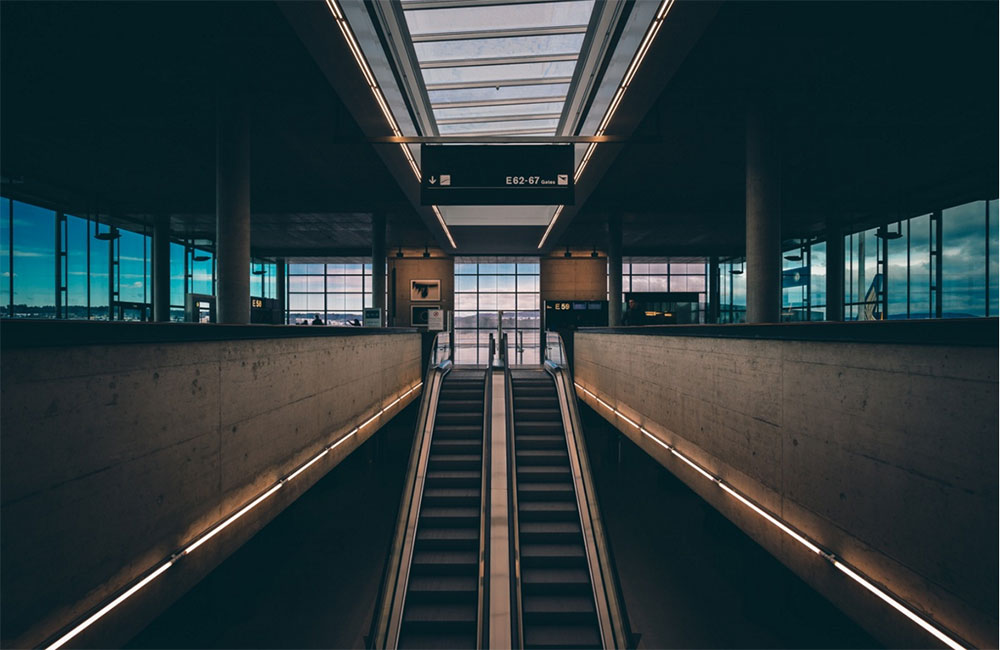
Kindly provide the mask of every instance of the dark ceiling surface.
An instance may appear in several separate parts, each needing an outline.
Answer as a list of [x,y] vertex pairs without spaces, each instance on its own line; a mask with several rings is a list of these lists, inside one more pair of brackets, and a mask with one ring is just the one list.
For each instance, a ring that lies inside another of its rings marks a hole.
[[174,230],[189,237],[210,236],[215,227],[215,104],[220,85],[237,85],[251,107],[251,197],[254,249],[321,251],[371,247],[371,211],[388,213],[391,243],[423,243],[429,236],[395,182],[297,38],[277,6],[269,2],[198,2],[145,2],[4,3],[2,8],[0,130],[4,194],[35,198],[80,216],[97,212],[127,221],[148,221],[152,214],[170,214]]
[[[984,2],[870,3],[736,2],[724,4],[628,142],[621,152],[555,246],[605,246],[608,216],[622,215],[626,254],[739,254],[744,245],[744,116],[749,99],[774,107],[783,154],[782,185],[784,233],[788,239],[816,233],[827,219],[858,225],[997,194],[997,4]],[[214,228],[215,174],[215,97],[220,82],[243,86],[252,107],[252,242],[255,252],[286,255],[358,254],[371,244],[371,212],[388,214],[390,245],[422,246],[431,236],[280,10],[272,2],[75,2],[71,3],[7,2],[0,7],[0,151],[4,194],[48,203],[72,213],[112,215],[123,221],[147,222],[154,214],[171,214],[173,229],[191,238],[210,238]],[[643,63],[644,73],[660,70],[651,56]]]
[[961,2],[890,3],[727,2],[636,131],[559,243],[585,247],[605,243],[608,215],[622,214],[624,250],[636,254],[693,253],[740,254],[745,243],[745,113],[750,100],[772,105],[782,152],[783,232],[788,239],[819,232],[828,218],[848,225],[869,223],[894,214],[911,215],[977,198],[997,197],[998,86],[997,49],[997,3]]

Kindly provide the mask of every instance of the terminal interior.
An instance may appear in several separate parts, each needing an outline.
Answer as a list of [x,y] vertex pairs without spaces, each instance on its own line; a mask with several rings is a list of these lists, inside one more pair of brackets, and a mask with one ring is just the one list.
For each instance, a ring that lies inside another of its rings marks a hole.
[[0,4],[0,644],[14,648],[986,648],[998,646],[998,463],[1000,434],[998,4],[983,2],[800,2],[709,0],[330,0],[161,3],[83,1]]

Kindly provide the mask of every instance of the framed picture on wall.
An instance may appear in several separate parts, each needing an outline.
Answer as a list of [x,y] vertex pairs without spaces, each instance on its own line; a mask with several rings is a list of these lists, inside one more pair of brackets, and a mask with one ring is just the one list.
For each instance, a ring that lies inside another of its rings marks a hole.
[[410,285],[410,302],[427,301],[433,301],[437,302],[441,300],[441,295],[440,280],[411,280]]
[[432,310],[440,310],[440,305],[411,305],[411,326],[420,327],[427,327],[429,323],[429,312]]

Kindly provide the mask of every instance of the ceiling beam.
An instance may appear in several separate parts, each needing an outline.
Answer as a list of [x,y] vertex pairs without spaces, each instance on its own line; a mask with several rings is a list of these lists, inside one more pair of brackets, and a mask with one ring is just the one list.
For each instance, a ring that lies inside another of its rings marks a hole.
[[420,63],[420,69],[434,69],[464,67],[522,64],[568,61],[575,61],[578,57],[578,53],[564,53],[542,54],[516,56],[472,58],[461,59],[425,61]]
[[445,32],[411,35],[412,43],[465,40],[473,40],[533,36],[541,36],[586,33],[588,25],[569,25],[567,26],[554,26],[527,28],[453,32]]
[[566,84],[571,83],[572,77],[554,77],[552,78],[534,78],[503,80],[491,80],[460,82],[454,82],[431,84],[426,85],[427,91],[446,90],[456,90],[460,89],[519,86],[543,85]]
[[438,125],[488,123],[514,121],[525,121],[555,119],[560,118],[560,113],[548,113],[544,114],[524,114],[502,115],[440,119],[437,120]]

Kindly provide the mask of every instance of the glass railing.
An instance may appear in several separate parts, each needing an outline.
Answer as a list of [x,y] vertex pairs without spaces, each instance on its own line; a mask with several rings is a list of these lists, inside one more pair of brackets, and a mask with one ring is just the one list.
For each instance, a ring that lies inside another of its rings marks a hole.
[[450,334],[447,332],[439,332],[435,338],[431,354],[431,367],[435,366],[451,358],[451,345]]
[[543,361],[550,361],[554,364],[561,367],[567,367],[567,357],[561,335],[557,334],[559,333],[546,331],[545,336],[544,357]]

